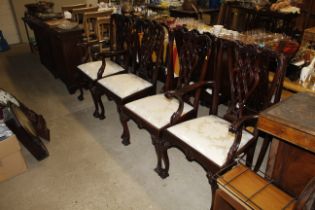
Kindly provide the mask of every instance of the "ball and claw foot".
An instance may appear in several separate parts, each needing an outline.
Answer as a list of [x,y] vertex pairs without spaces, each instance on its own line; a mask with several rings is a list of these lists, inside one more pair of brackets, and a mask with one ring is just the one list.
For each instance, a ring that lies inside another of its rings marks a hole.
[[128,146],[130,143],[129,137],[128,137],[123,134],[124,135],[121,135],[122,140],[123,138],[122,143],[123,145]]
[[100,120],[104,120],[105,119],[105,115],[104,114],[100,114],[99,117]]
[[168,171],[164,169],[155,168],[154,171],[163,179],[167,178],[169,175]]
[[93,115],[95,118],[99,118],[99,114],[96,110],[93,114]]

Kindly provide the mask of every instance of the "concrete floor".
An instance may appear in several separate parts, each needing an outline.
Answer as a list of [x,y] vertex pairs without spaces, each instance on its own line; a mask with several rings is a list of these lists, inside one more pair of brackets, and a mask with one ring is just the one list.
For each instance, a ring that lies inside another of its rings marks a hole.
[[23,147],[23,153],[29,169],[24,173],[0,184],[0,210],[62,210],[81,209],[96,210],[101,209],[122,210],[144,210],[148,209],[157,210],[202,210],[209,209],[211,204],[211,189],[203,169],[196,162],[188,162],[182,153],[176,148],[169,151],[171,165],[169,178],[161,180],[153,170],[156,161],[155,154],[149,135],[145,130],[139,130],[133,122],[130,123],[131,138],[132,144],[126,147],[122,145],[120,141],[121,128],[114,103],[104,99],[104,104],[107,109],[107,119],[101,121],[92,117],[93,107],[90,95],[86,92],[84,102],[79,102],[74,95],[69,95],[65,87],[61,81],[54,78],[40,63],[38,56],[29,52],[28,46],[24,45],[13,46],[10,51],[0,54],[0,86],[12,93],[29,107],[44,115],[51,131],[51,143],[46,144],[50,154],[48,158],[40,162],[36,161]]

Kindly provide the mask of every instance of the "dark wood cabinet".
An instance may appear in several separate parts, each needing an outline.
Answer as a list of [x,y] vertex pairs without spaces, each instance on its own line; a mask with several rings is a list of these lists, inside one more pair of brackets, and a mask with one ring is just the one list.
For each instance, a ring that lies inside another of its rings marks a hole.
[[70,93],[75,93],[76,87],[74,76],[77,67],[80,63],[81,56],[79,47],[77,45],[81,39],[83,30],[78,27],[74,29],[70,30],[66,30],[60,29],[50,24],[35,17],[29,16],[22,19],[25,21],[34,32],[35,37],[39,53],[40,60],[43,65],[57,78],[62,80]]

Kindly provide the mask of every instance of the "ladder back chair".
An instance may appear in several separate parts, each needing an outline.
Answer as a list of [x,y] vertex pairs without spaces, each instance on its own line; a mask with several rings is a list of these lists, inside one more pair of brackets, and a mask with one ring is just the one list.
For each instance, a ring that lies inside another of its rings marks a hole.
[[[229,121],[216,115],[211,115],[199,117],[176,125],[168,128],[163,133],[161,150],[164,155],[166,160],[168,160],[168,156],[167,151],[172,147],[177,147],[184,153],[189,161],[197,161],[205,170],[210,184],[212,188],[213,198],[216,187],[216,182],[213,175],[228,165],[232,164],[236,158],[240,155],[248,152],[256,140],[259,132],[255,129],[251,133],[245,129],[248,126],[255,126],[257,119],[257,115],[247,114],[245,110],[250,99],[253,95],[260,82],[260,67],[264,61],[261,49],[255,46],[249,45],[244,45],[240,43],[227,41],[229,43],[228,52],[228,56],[231,58],[229,62],[229,78],[231,86],[231,99],[229,104],[227,114],[233,113],[234,118],[232,122]],[[169,165],[169,161],[167,161],[164,170],[164,177],[168,176]]]
[[95,41],[99,42],[100,48],[101,50],[102,48],[102,42],[109,41],[109,39],[110,17],[113,11],[114,10],[108,10],[104,11],[100,11],[86,12],[83,15],[83,23],[84,35],[86,39],[87,42],[95,42]]
[[76,8],[72,9],[72,19],[78,23],[82,24],[83,22],[83,17],[84,13],[89,12],[94,12],[98,10],[98,6],[87,6],[89,7],[84,7]]
[[138,49],[136,54],[133,58],[133,67],[129,73],[115,75],[98,80],[93,89],[93,98],[97,100],[95,101],[96,110],[95,112],[101,120],[105,118],[105,109],[101,97],[104,93],[111,101],[111,99],[115,101],[119,114],[123,105],[129,102],[146,96],[155,94],[156,90],[156,84],[162,61],[164,36],[165,36],[163,26],[153,21],[138,19],[136,23],[137,30],[134,34],[134,40],[136,40],[136,44]]
[[[162,166],[167,164],[166,156],[162,154],[161,143],[161,135],[163,130],[170,126],[180,122],[186,120],[196,117],[199,104],[200,92],[202,87],[214,85],[213,83],[205,81],[205,78],[208,68],[209,59],[211,55],[211,41],[206,35],[202,35],[195,31],[188,31],[182,28],[169,33],[169,62],[167,74],[167,83],[176,82],[176,84],[166,84],[166,89],[170,89],[164,94],[159,94],[143,98],[129,103],[124,106],[122,110],[122,114],[123,118],[122,122],[124,131],[122,135],[123,143],[126,145],[130,143],[130,136],[127,122],[131,119],[141,128],[143,128],[149,132],[157,155],[157,164],[155,171],[162,177],[166,176],[165,170]],[[181,44],[177,44],[179,51],[180,71],[177,79],[173,80],[174,74],[172,56],[174,36],[178,42],[181,38]]]
[[[131,57],[133,49],[132,42],[133,44],[133,26],[134,28],[133,18],[117,14],[113,14],[111,17],[111,23],[110,21],[111,28],[110,33],[111,39],[110,50],[100,52],[98,51],[94,54],[91,49],[94,43],[84,42],[80,44],[84,55],[82,57],[82,64],[77,67],[78,69],[76,77],[77,84],[80,94],[78,97],[79,100],[83,100],[83,89],[90,89],[95,81],[104,77],[128,70],[131,65]],[[95,115],[97,118],[98,116],[96,113]]]

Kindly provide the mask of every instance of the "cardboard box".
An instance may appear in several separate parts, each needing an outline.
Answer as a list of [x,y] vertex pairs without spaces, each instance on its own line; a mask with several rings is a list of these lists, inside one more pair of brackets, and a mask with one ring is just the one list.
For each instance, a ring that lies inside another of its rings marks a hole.
[[0,182],[8,179],[24,172],[27,168],[25,161],[21,153],[21,149],[18,141],[15,135],[13,135],[4,140],[0,141]]

